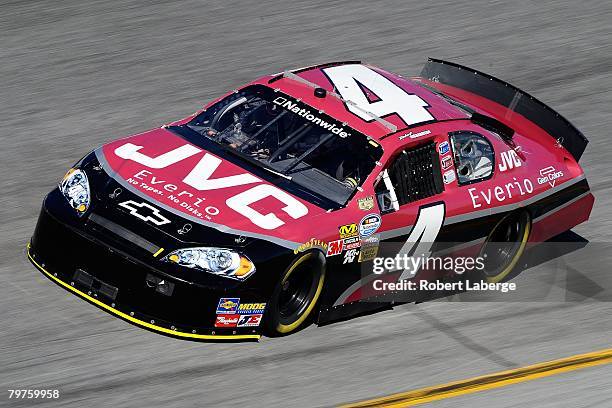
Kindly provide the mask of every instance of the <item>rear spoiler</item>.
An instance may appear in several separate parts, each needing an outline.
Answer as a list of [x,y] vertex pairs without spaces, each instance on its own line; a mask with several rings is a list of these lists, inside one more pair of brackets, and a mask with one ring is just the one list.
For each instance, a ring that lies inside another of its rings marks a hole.
[[588,143],[586,137],[573,125],[566,119],[551,108],[527,93],[503,81],[484,73],[453,63],[435,59],[429,59],[421,73],[421,77],[432,82],[434,87],[438,83],[466,91],[495,102],[511,111],[519,114],[538,126],[546,132],[571,153],[574,158],[578,161],[582,155]]

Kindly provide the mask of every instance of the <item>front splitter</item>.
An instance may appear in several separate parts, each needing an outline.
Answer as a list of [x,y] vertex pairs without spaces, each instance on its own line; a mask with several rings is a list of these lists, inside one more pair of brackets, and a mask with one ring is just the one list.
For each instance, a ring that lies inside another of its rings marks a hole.
[[28,243],[27,250],[28,258],[32,264],[48,278],[61,287],[111,314],[139,327],[164,335],[185,340],[214,342],[221,341],[257,341],[262,336],[258,334],[238,334],[234,335],[220,334],[199,334],[194,330],[190,332],[182,331],[176,328],[167,328],[139,319],[131,314],[125,313],[76,288],[70,284],[61,280],[55,275],[45,269],[44,266],[37,261],[31,252],[30,247]]

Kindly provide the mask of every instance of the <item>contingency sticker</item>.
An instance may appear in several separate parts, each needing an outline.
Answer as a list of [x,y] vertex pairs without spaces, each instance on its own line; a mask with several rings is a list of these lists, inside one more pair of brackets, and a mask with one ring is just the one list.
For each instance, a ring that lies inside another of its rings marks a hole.
[[240,298],[220,298],[217,308],[216,313],[219,314],[234,314],[237,312],[240,300]]

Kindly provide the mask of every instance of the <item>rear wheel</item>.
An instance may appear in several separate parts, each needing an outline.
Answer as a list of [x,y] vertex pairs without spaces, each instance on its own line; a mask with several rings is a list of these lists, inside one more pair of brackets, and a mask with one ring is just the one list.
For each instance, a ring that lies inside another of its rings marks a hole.
[[271,336],[280,336],[289,334],[297,330],[305,324],[315,307],[322,290],[325,276],[325,256],[319,251],[313,251],[304,254],[293,261],[281,276],[275,288],[267,309],[265,320],[266,333]]
[[480,278],[491,283],[495,283],[500,282],[506,278],[514,268],[519,260],[525,249],[529,236],[531,228],[531,220],[529,214],[525,211],[510,213],[500,221],[489,235],[481,251],[480,256],[484,258],[484,269],[481,274]]

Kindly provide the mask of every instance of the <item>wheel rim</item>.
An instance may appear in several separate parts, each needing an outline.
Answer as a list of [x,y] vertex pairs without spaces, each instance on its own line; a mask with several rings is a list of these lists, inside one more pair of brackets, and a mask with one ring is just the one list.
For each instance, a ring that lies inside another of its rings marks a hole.
[[293,325],[299,318],[309,307],[316,295],[319,281],[319,277],[312,270],[312,262],[304,262],[299,265],[286,276],[281,283],[278,304],[278,309],[279,323],[283,325]]
[[529,218],[527,213],[520,214],[508,217],[500,222],[491,234],[482,252],[485,267],[483,272],[488,281],[500,281],[511,271],[520,257],[526,244],[530,228]]

